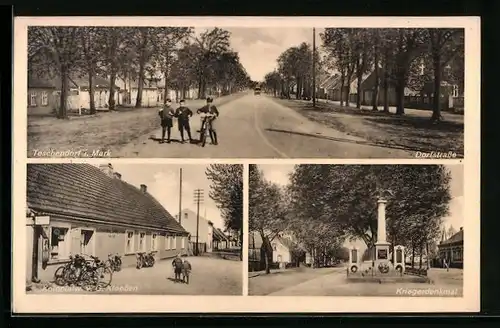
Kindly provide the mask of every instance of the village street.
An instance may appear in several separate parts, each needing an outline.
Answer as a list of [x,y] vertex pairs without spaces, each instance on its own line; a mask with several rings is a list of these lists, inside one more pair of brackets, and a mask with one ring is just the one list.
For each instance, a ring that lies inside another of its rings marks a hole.
[[[220,116],[217,122],[219,145],[215,147],[209,143],[203,148],[195,144],[181,144],[174,141],[170,144],[160,144],[156,139],[161,136],[161,128],[151,133],[143,136],[120,148],[111,150],[112,156],[132,158],[137,157],[211,158],[321,158],[329,157],[338,158],[386,158],[411,157],[413,153],[400,149],[387,148],[382,144],[377,145],[362,138],[352,136],[312,121],[293,110],[282,105],[267,96],[255,96],[251,93],[219,107]],[[200,119],[195,115],[191,120],[192,133],[198,137],[197,131],[200,125]],[[179,133],[175,127],[171,138],[179,139]]]
[[[311,274],[311,276],[306,280],[301,277],[302,273],[292,271],[286,274],[287,276],[274,273],[267,275],[263,274],[249,279],[249,294],[254,295],[283,296],[412,296],[404,293],[417,293],[413,296],[429,296],[423,294],[425,289],[435,293],[435,296],[456,296],[460,297],[463,293],[463,274],[462,270],[456,269],[452,269],[448,272],[443,269],[430,269],[428,274],[432,282],[431,284],[414,283],[385,283],[381,284],[375,283],[348,283],[346,280],[346,267],[337,267],[335,268],[309,269],[317,271],[315,276]],[[418,295],[418,291],[422,291],[422,295]],[[286,281],[280,285],[280,280]]]
[[[150,295],[154,294],[171,295],[242,295],[242,262],[238,261],[226,260],[207,257],[190,257],[188,259],[192,266],[192,270],[189,284],[177,283],[173,281],[174,275],[171,260],[167,259],[156,263],[154,267],[150,268],[143,268],[139,270],[134,267],[123,268],[120,272],[114,272],[111,285],[107,290],[98,291],[93,293],[126,294],[145,294]],[[32,293],[58,293],[65,292],[64,288],[59,288],[55,287],[44,290],[34,289]],[[70,288],[67,293],[91,293],[93,292],[76,291]]]

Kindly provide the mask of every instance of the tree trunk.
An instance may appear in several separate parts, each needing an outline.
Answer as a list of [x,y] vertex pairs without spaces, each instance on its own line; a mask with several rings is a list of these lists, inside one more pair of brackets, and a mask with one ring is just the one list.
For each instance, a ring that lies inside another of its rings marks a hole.
[[412,245],[412,261],[411,266],[413,270],[415,262],[414,256],[415,258],[415,245]]
[[432,120],[436,122],[440,120],[441,116],[440,102],[441,70],[442,72],[441,63],[441,57],[439,53],[435,53],[433,56],[434,79],[434,86],[433,105],[433,109]]
[[362,75],[363,71],[362,70],[362,62],[360,58],[358,58],[357,63],[357,69],[356,73],[357,77],[357,91],[356,108],[361,109],[361,101],[362,89],[361,91]]
[[340,94],[340,105],[342,108],[343,104],[344,106],[343,95],[345,80],[345,75],[343,72],[341,76]]
[[420,253],[419,260],[419,269],[422,269],[422,264],[423,264],[422,260],[423,254],[423,246],[424,245],[420,244],[419,255]]
[[69,80],[68,74],[69,76],[68,70],[66,67],[62,67],[61,70],[61,87],[60,106],[58,116],[58,118],[62,119],[66,119],[67,117],[67,110],[68,88],[68,78]]
[[115,99],[115,86],[117,75],[115,70],[114,69],[111,73],[110,77],[110,81],[109,100],[109,110],[115,110],[116,106]]
[[372,98],[372,110],[374,111],[378,111],[378,103],[379,83],[379,60],[378,47],[375,51],[374,58],[375,69],[374,70],[374,82]]
[[404,81],[404,77],[399,77],[397,83],[396,91],[397,103],[396,114],[399,115],[404,115],[405,111],[404,104],[404,89],[405,85]]
[[164,73],[164,90],[163,103],[165,106],[169,94],[168,89],[168,68],[167,68]]
[[389,94],[389,54],[387,49],[385,50],[384,59],[384,70],[383,79],[384,99],[384,107],[383,112],[388,113],[389,113],[389,98],[388,100]]
[[93,76],[94,78],[94,72],[92,68],[89,68],[88,72],[89,84],[89,104],[90,114],[95,114],[96,112],[95,101],[94,97],[95,89],[93,81],[94,81]]
[[141,58],[141,60],[139,68],[138,85],[138,89],[136,101],[135,108],[140,108],[142,105],[142,96],[144,85],[144,76],[145,64]]
[[243,228],[240,228],[239,233],[240,243],[242,243],[238,246],[240,246],[240,261],[243,261],[243,244],[242,246],[243,238]]
[[426,242],[426,251],[427,265],[427,269],[430,269],[431,267],[430,257],[429,252],[429,244],[430,243]]

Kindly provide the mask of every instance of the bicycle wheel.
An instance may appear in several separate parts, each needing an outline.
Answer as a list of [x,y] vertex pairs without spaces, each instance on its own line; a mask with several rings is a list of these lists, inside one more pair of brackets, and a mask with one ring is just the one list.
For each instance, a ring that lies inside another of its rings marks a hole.
[[116,259],[114,269],[114,271],[118,272],[121,271],[122,262],[121,259],[117,258],[119,259]]
[[141,269],[143,265],[143,263],[142,259],[139,258],[137,261],[137,269]]
[[205,147],[206,141],[206,128],[204,128],[201,132],[201,146],[204,147]]
[[96,291],[99,287],[99,275],[98,275],[96,270],[92,270],[90,271],[86,271],[82,273],[82,279],[81,277],[82,284],[81,288],[87,291]]
[[55,272],[54,275],[54,283],[59,286],[64,286],[68,283],[67,279],[68,273],[68,267],[67,265],[63,265],[59,267],[58,267]]
[[102,267],[97,268],[98,279],[98,288],[106,288],[111,285],[112,277],[112,272],[113,272],[110,268],[105,266],[100,266]]

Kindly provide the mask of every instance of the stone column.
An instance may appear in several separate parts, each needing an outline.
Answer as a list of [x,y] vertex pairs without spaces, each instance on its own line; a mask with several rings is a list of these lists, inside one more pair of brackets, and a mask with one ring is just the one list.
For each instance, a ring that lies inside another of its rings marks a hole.
[[387,201],[383,199],[378,199],[378,216],[377,237],[377,242],[380,243],[386,243],[386,224],[385,209],[386,203]]

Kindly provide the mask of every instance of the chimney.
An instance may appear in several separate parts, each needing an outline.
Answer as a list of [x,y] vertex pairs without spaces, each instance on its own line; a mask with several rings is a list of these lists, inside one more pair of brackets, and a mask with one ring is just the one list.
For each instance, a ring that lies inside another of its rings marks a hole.
[[114,177],[119,180],[121,180],[121,174],[117,172],[114,172]]
[[108,176],[113,178],[114,176],[113,172],[113,168],[112,164],[108,163],[110,164],[101,164],[99,165],[99,169]]
[[147,193],[147,186],[145,184],[141,184],[140,187],[141,192],[146,193]]

